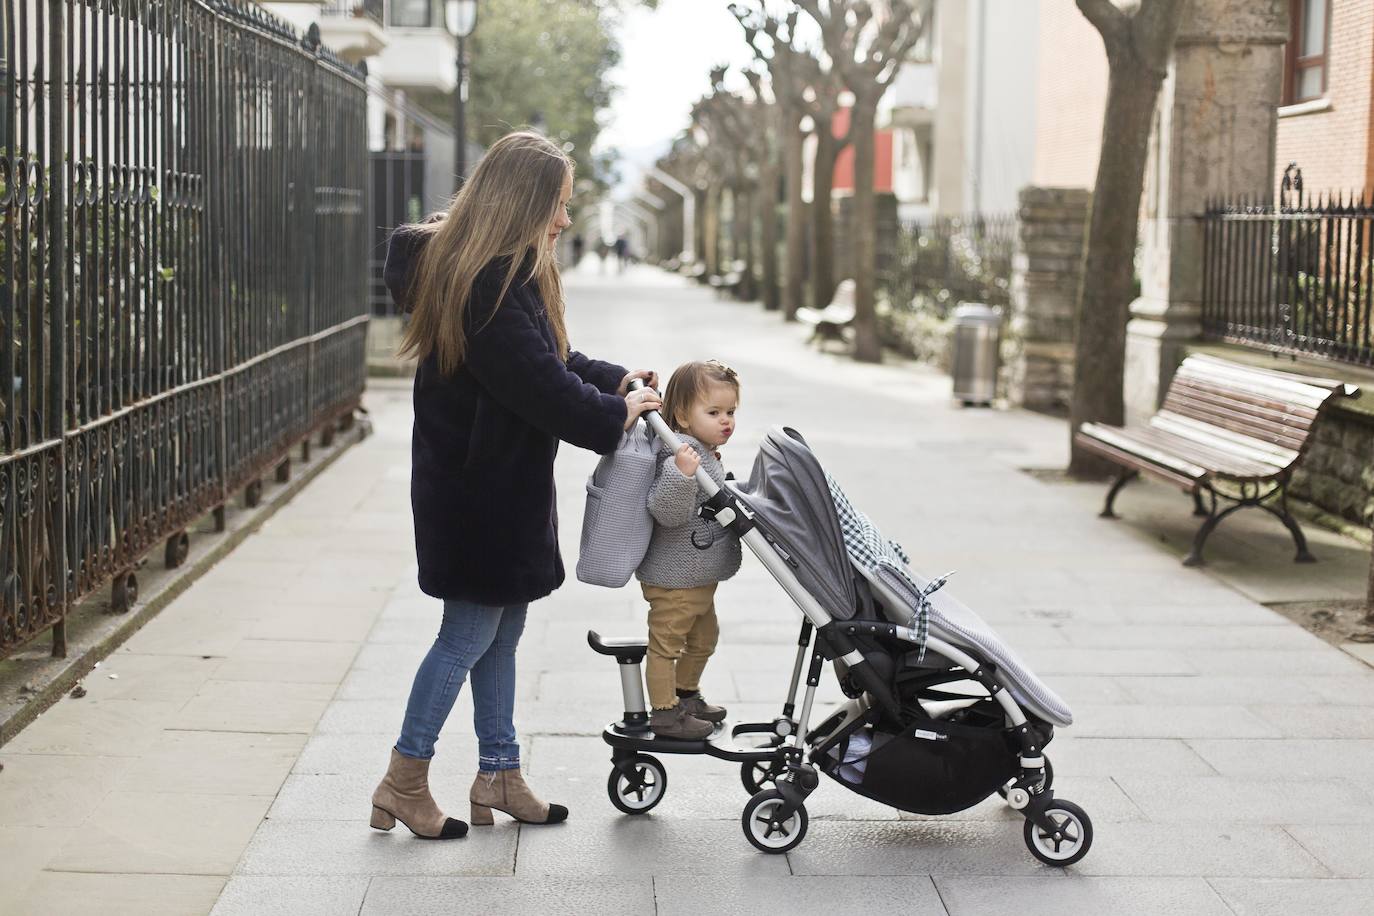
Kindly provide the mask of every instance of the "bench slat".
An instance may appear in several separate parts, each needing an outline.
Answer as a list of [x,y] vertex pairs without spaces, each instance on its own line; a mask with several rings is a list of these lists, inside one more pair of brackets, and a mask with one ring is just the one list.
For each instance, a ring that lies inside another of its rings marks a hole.
[[1154,427],[1139,427],[1121,430],[1120,441],[1129,441],[1172,456],[1179,460],[1203,469],[1206,476],[1222,476],[1234,479],[1258,479],[1272,476],[1282,470],[1282,466],[1270,460],[1236,452],[1219,443],[1201,439],[1188,431]]
[[1208,451],[1217,456],[1210,469],[1221,471],[1228,469],[1261,465],[1271,468],[1271,473],[1276,473],[1296,461],[1300,453],[1232,432],[1189,417],[1162,410],[1150,422],[1150,428],[1177,438],[1183,442]]
[[1088,429],[1096,424],[1084,424],[1084,428],[1075,434],[1075,441],[1086,450],[1099,454],[1124,467],[1131,468],[1147,473],[1173,484],[1187,492],[1192,492],[1196,490],[1201,479],[1143,459],[1132,451],[1121,449],[1095,437],[1096,430]]
[[1327,396],[1333,395],[1350,397],[1357,396],[1359,391],[1358,387],[1335,379],[1306,376],[1297,376],[1291,373],[1275,370],[1245,366],[1204,354],[1194,354],[1186,359],[1183,365],[1207,370],[1232,371],[1238,370],[1261,376],[1265,376],[1285,384],[1295,384],[1323,390]]
[[1233,389],[1289,403],[1315,408],[1319,408],[1335,393],[1335,389],[1306,383],[1300,380],[1287,380],[1275,376],[1279,374],[1219,362],[1206,357],[1194,356],[1184,361],[1177,373],[1186,379],[1191,377],[1220,384]]
[[1303,432],[1315,421],[1319,411],[1315,408],[1249,395],[1212,383],[1193,378],[1175,379],[1166,396],[1166,400],[1177,398],[1186,401],[1199,401],[1247,415],[1252,415]]
[[1140,431],[1085,422],[1079,431],[1079,435],[1097,440],[1111,447],[1134,454],[1173,471],[1186,479],[1199,480],[1208,476],[1209,469],[1155,448],[1151,445],[1143,442],[1134,434]]
[[1211,377],[1188,373],[1183,375],[1176,375],[1170,389],[1177,387],[1184,392],[1217,397],[1241,406],[1240,410],[1248,406],[1278,414],[1302,418],[1315,418],[1319,412],[1319,407],[1298,403],[1283,397],[1276,397],[1248,392]]
[[1307,431],[1290,428],[1266,419],[1238,414],[1223,407],[1215,406],[1206,402],[1170,397],[1160,410],[1188,417],[1200,422],[1285,450],[1300,451],[1307,438]]

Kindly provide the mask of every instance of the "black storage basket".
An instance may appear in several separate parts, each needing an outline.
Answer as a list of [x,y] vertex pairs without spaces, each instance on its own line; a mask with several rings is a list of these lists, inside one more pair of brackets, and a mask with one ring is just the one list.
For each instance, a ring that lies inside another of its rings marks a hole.
[[1013,750],[1009,734],[1002,728],[968,726],[940,721],[926,721],[906,728],[875,748],[866,760],[861,785],[855,787],[863,794],[908,812],[932,815],[942,815],[964,810],[979,803],[1020,772],[1019,757]]

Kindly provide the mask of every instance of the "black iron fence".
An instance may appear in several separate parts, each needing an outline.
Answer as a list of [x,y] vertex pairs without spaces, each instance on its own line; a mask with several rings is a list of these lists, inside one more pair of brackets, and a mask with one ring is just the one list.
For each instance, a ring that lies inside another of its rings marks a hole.
[[65,614],[74,602],[113,581],[115,606],[128,603],[134,567],[150,551],[166,542],[169,564],[184,556],[186,526],[211,509],[221,523],[228,495],[242,487],[253,502],[263,471],[283,465],[291,446],[351,415],[365,383],[366,286],[364,204],[366,173],[365,90],[359,74],[251,3],[233,0],[0,0],[0,513],[0,657],[52,627],[56,654],[65,651]]
[[1327,195],[1308,200],[1303,191],[1301,171],[1292,165],[1285,174],[1278,206],[1245,198],[1214,200],[1204,213],[1203,330],[1208,337],[1286,353],[1311,355],[1355,364],[1374,365],[1374,334],[1370,331],[1374,312],[1374,204],[1362,195]]
[[970,214],[954,217],[940,217],[927,221],[902,224],[890,244],[892,253],[884,282],[894,307],[901,309],[912,307],[930,309],[943,317],[962,301],[974,301],[1007,308],[1010,302],[1010,284],[1017,227],[1016,214]]

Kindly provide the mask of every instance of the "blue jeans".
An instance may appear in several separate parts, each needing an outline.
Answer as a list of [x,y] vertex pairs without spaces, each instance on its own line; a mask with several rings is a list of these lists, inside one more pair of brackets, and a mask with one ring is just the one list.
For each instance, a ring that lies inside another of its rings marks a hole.
[[442,623],[437,638],[416,672],[396,750],[408,757],[427,759],[433,757],[435,744],[466,677],[471,676],[474,707],[474,726],[479,745],[479,770],[490,771],[520,768],[520,754],[513,718],[516,669],[515,652],[526,621],[527,605],[492,607],[464,601],[445,601]]

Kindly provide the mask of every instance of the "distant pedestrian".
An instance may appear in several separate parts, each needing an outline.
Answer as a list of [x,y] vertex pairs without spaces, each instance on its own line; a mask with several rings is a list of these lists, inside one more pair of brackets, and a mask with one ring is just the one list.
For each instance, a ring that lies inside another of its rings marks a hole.
[[[413,311],[401,351],[420,360],[414,384],[411,495],[421,590],[444,602],[440,631],[415,676],[388,770],[372,797],[371,826],[389,831],[398,819],[421,838],[456,838],[467,834],[467,823],[446,816],[429,793],[428,772],[437,739],[465,679],[471,678],[479,771],[469,794],[473,824],[491,825],[493,808],[528,824],[560,823],[568,809],[540,800],[523,781],[513,716],[516,650],[530,603],[551,593],[565,578],[557,540],[553,462],[560,440],[603,453],[612,451],[642,412],[660,406],[654,374],[588,358],[569,347],[554,243],[571,222],[566,207],[572,192],[573,164],[558,147],[534,132],[516,132],[498,140],[485,155],[446,214],[398,229],[391,239],[384,277],[399,306]],[[628,393],[634,378],[646,378],[650,387]]]
[[605,240],[601,238],[597,245],[597,252],[600,262],[599,266],[601,275],[606,272],[606,260],[611,251],[611,246],[607,244]]
[[585,248],[585,240],[582,234],[579,233],[574,236],[571,243],[572,247],[573,266],[576,267],[580,262],[584,254]]
[[627,265],[629,253],[629,245],[628,240],[624,234],[620,234],[616,239],[614,243],[614,248],[617,259],[619,272],[623,273]]

